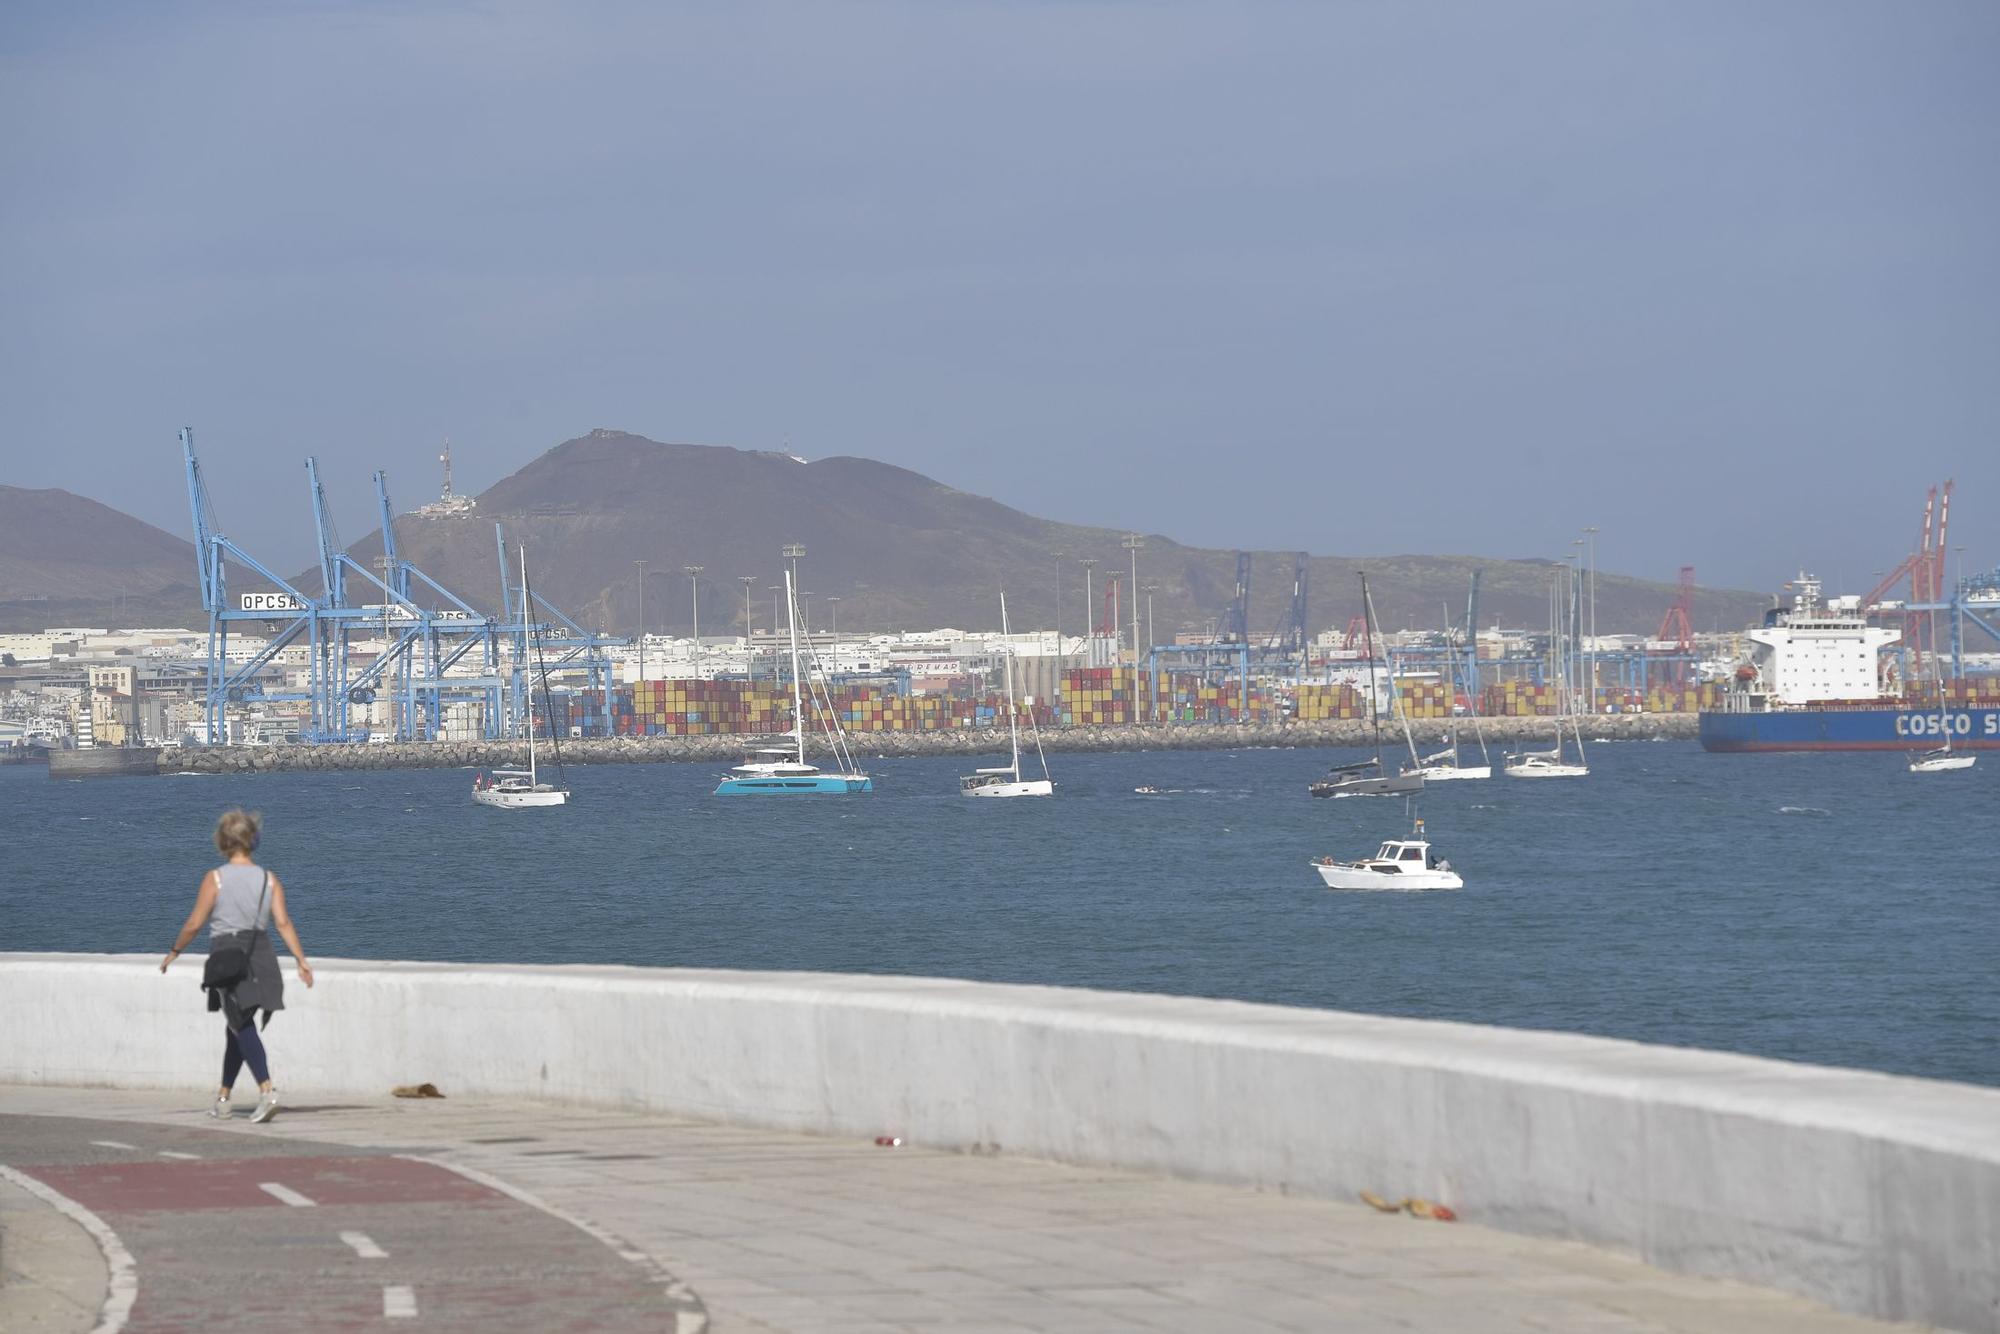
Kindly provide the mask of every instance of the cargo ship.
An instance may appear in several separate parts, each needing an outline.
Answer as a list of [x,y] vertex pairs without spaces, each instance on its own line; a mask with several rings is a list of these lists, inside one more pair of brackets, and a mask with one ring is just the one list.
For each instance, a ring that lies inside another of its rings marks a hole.
[[1857,596],[1822,602],[1820,581],[1802,573],[1796,582],[1793,606],[1767,611],[1763,624],[1748,631],[1749,654],[1735,669],[1721,707],[1699,713],[1699,738],[1704,750],[1715,752],[1918,750],[1936,746],[1949,733],[1954,750],[2000,749],[2000,703],[1912,701],[1884,688],[1880,650],[1900,637],[1896,631],[1870,624]]

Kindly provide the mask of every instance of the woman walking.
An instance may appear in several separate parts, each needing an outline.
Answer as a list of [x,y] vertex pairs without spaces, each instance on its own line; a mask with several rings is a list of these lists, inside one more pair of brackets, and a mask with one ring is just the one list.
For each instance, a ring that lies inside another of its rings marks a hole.
[[274,923],[296,960],[300,978],[311,989],[314,977],[288,913],[282,883],[252,860],[260,838],[259,818],[233,809],[219,819],[214,832],[215,847],[227,859],[224,865],[202,876],[194,906],[159,968],[163,975],[205,924],[210,926],[210,960],[230,950],[241,951],[246,964],[241,976],[210,987],[209,1008],[223,1010],[226,1033],[221,1083],[209,1115],[220,1119],[232,1116],[231,1091],[242,1066],[247,1063],[262,1093],[250,1119],[257,1124],[271,1120],[280,1106],[256,1022],[258,1010],[264,1011],[264,1025],[284,1005],[282,976],[266,925]]

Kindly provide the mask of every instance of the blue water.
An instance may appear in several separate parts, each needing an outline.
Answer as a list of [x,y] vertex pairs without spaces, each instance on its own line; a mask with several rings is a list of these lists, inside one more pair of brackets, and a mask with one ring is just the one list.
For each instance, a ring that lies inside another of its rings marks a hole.
[[[2000,1085],[2000,855],[2000,754],[1961,774],[1910,776],[1898,754],[1708,755],[1683,742],[1590,745],[1590,779],[1436,785],[1421,801],[1433,838],[1468,880],[1461,893],[1346,894],[1325,890],[1307,863],[1318,854],[1359,855],[1403,827],[1400,800],[1310,800],[1305,785],[1343,752],[1305,750],[1056,756],[1056,800],[968,801],[955,793],[965,760],[873,760],[874,795],[752,802],[714,799],[715,770],[705,764],[572,768],[576,804],[556,812],[501,812],[471,805],[467,770],[51,781],[41,768],[0,768],[9,846],[0,873],[0,949],[165,952],[206,866],[213,816],[238,803],[266,815],[265,861],[282,875],[309,953],[334,956],[889,972],[1192,994],[1601,1034]],[[1179,791],[1138,797],[1141,783]]]

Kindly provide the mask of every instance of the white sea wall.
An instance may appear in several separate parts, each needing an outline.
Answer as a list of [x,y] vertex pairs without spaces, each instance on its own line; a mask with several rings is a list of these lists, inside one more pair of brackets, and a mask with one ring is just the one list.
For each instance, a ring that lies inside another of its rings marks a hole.
[[[899,1134],[923,1145],[1019,1153],[1352,1200],[1360,1189],[1447,1202],[1470,1222],[1617,1247],[1666,1268],[1784,1287],[1854,1312],[2000,1334],[2000,1090],[1601,1039],[1210,1000],[876,976],[324,960],[312,992],[290,978],[287,1009],[267,1032],[275,1080],[292,1094],[384,1095],[392,1085],[431,1080],[449,1095],[519,1097],[646,1109],[830,1135]],[[197,1104],[220,1062],[220,1023],[201,1009],[199,955],[159,977],[156,957],[0,954],[0,1082],[186,1089]]]

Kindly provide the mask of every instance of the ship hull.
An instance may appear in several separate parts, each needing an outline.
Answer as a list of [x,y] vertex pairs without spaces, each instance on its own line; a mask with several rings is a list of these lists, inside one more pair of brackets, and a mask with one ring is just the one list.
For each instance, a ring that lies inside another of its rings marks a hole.
[[1947,721],[1953,750],[2000,750],[2000,707],[1949,707],[1940,718],[1939,711],[1884,708],[1840,709],[1793,708],[1763,712],[1702,712],[1699,716],[1699,739],[1704,750],[1725,753],[1801,751],[1906,751],[1930,749],[1941,743]]

